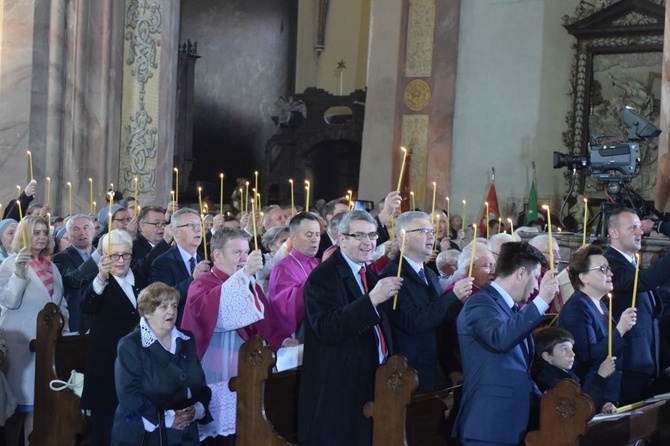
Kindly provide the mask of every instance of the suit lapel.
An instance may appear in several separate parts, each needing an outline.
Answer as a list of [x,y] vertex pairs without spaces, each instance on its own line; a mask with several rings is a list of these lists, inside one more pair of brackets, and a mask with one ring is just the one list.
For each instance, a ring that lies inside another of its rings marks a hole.
[[[532,363],[532,356],[534,353],[534,346],[531,333],[529,334],[518,343],[524,358],[528,369],[529,369]],[[490,285],[486,285],[494,291],[494,299],[497,304],[506,315],[511,319],[517,316],[513,313],[511,308],[507,304],[507,303],[504,299],[496,289]]]

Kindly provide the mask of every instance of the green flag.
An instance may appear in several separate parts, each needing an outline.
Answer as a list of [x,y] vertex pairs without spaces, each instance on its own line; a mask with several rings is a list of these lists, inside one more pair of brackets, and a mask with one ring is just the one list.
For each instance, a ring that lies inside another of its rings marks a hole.
[[536,185],[536,178],[534,175],[529,195],[529,199],[525,211],[525,215],[524,224],[527,225],[533,221],[537,222],[538,218],[537,196]]

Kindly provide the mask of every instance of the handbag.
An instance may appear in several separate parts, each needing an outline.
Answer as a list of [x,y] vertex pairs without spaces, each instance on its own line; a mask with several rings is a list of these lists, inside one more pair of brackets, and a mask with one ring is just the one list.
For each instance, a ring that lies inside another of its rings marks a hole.
[[81,397],[83,391],[84,381],[84,374],[77,371],[73,369],[71,372],[70,378],[66,381],[55,379],[49,382],[49,386],[51,390],[57,391],[61,391],[67,388],[73,391],[77,396]]

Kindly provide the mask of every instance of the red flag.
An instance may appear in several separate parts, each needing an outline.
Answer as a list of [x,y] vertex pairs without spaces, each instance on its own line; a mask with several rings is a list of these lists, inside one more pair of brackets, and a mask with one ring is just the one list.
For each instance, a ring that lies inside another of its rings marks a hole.
[[480,221],[478,236],[482,237],[486,237],[486,228],[489,220],[496,220],[500,218],[499,206],[498,203],[494,180],[493,179],[490,183],[489,189],[485,201],[488,203],[489,213],[488,217],[486,214],[486,203],[484,205]]

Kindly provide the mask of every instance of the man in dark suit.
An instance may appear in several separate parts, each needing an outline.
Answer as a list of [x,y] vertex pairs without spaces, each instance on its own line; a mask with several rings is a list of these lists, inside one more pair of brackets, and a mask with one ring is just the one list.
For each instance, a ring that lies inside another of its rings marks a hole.
[[[670,256],[666,255],[649,268],[641,268],[639,273],[636,302],[637,316],[637,323],[630,331],[623,352],[621,403],[625,404],[637,401],[657,393],[664,392],[662,383],[658,380],[660,375],[659,364],[659,331],[658,320],[663,306],[654,291],[669,280],[670,265]],[[635,255],[641,248],[641,239],[643,232],[640,220],[633,209],[620,208],[612,211],[609,218],[607,227],[611,245],[604,254],[608,261],[613,274],[613,316],[618,319],[624,310],[632,306],[632,294],[635,278]]]
[[142,208],[138,217],[138,234],[132,245],[133,257],[131,266],[136,276],[143,282],[148,281],[151,265],[156,258],[168,250],[172,241],[172,227],[166,222],[164,210],[158,206],[146,206]]
[[66,224],[66,229],[70,238],[71,246],[53,256],[53,261],[59,270],[63,279],[64,292],[70,314],[69,324],[71,332],[79,332],[84,333],[90,328],[80,309],[80,294],[94,279],[98,271],[99,252],[93,249],[92,241],[94,234],[94,223],[88,215],[78,214],[71,217]]
[[370,446],[372,441],[372,421],[363,417],[362,406],[374,398],[374,383],[376,369],[392,350],[390,329],[385,311],[380,305],[398,292],[403,278],[391,277],[378,280],[376,274],[364,266],[372,259],[378,237],[376,221],[366,211],[353,211],[343,216],[338,237],[340,248],[310,274],[305,289],[305,343],[299,401],[299,444],[319,446],[361,445]]
[[180,325],[189,286],[193,280],[204,274],[208,273],[210,269],[210,261],[203,261],[203,256],[198,250],[202,240],[202,233],[203,229],[199,214],[194,209],[184,208],[173,213],[171,223],[173,235],[176,245],[169,249],[154,260],[150,268],[149,283],[162,282],[176,289],[180,294],[178,318],[177,324]]
[[[419,211],[410,211],[402,214],[397,218],[395,226],[398,240],[402,240],[402,232],[405,236],[405,245],[401,275],[404,279],[403,286],[398,294],[397,305],[393,310],[393,299],[386,302],[384,306],[391,321],[393,337],[397,352],[407,357],[409,364],[419,373],[419,386],[416,393],[434,391],[437,387],[437,358],[436,329],[445,319],[454,321],[463,306],[462,299],[469,295],[472,289],[473,278],[465,278],[454,286],[454,291],[443,296],[438,276],[431,270],[425,267],[424,262],[432,256],[436,230],[432,228],[429,215]],[[381,277],[397,276],[399,262],[399,255],[382,270]]]
[[536,417],[540,393],[530,374],[531,364],[534,352],[531,332],[541,323],[544,313],[558,290],[558,282],[549,272],[540,285],[538,297],[519,311],[517,304],[526,300],[538,285],[544,255],[526,242],[509,242],[502,246],[498,259],[494,281],[480,290],[467,301],[458,319],[458,334],[463,362],[464,376],[463,396],[453,432],[460,436],[463,445],[488,444],[517,445],[522,443],[532,417]]

